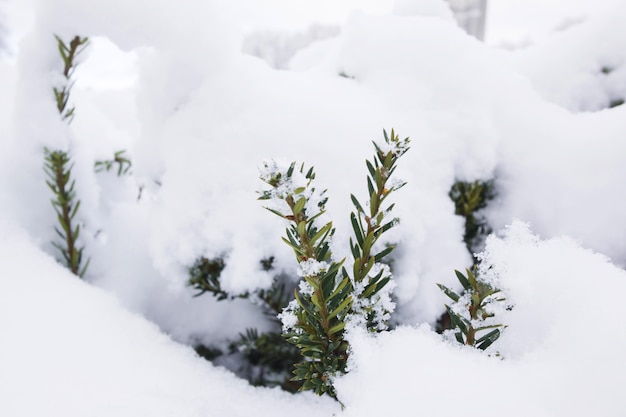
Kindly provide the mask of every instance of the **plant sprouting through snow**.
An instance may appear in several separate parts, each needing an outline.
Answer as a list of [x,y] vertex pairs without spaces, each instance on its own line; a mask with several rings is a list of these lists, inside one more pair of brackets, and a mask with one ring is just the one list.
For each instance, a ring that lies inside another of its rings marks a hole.
[[381,263],[382,259],[393,251],[394,246],[387,246],[379,253],[374,252],[378,237],[399,223],[395,218],[388,219],[394,204],[383,208],[383,202],[394,191],[404,186],[405,182],[389,180],[395,170],[397,159],[408,150],[409,138],[401,140],[392,129],[390,136],[384,130],[384,143],[374,143],[376,153],[372,161],[366,161],[369,174],[367,178],[369,197],[366,212],[355,196],[350,196],[357,212],[350,215],[355,241],[350,240],[350,247],[353,258],[344,266],[344,260],[334,260],[330,248],[334,230],[331,222],[322,221],[326,201],[325,192],[319,192],[312,185],[315,175],[312,167],[306,172],[303,164],[297,171],[295,162],[287,166],[274,161],[266,162],[260,171],[260,178],[271,187],[260,191],[260,198],[269,202],[268,210],[290,223],[282,240],[294,250],[298,264],[298,275],[303,278],[292,302],[279,314],[286,339],[299,348],[305,360],[295,365],[293,381],[303,381],[302,390],[313,389],[318,394],[327,393],[336,398],[332,381],[335,376],[346,372],[349,345],[344,335],[346,327],[359,327],[374,331],[387,330],[386,323],[395,307],[390,295],[394,286],[389,266]]
[[474,269],[474,273],[467,268],[465,275],[458,271],[454,271],[465,292],[460,295],[443,285],[438,284],[439,288],[454,302],[445,306],[450,317],[453,328],[443,333],[449,340],[455,340],[459,343],[477,347],[478,349],[485,350],[495,342],[500,336],[502,331],[506,326],[500,323],[495,316],[509,308],[504,305],[505,299],[496,285],[498,281],[493,275],[489,281],[484,280]]

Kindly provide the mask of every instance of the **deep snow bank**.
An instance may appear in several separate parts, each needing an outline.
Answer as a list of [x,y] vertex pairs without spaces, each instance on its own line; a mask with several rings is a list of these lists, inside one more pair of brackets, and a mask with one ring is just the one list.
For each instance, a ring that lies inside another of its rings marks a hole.
[[196,356],[190,348],[174,343],[151,323],[122,309],[111,296],[80,281],[40,251],[17,228],[5,226],[4,220],[0,226],[0,263],[2,270],[0,281],[0,325],[3,334],[0,346],[0,414],[7,416],[135,416],[239,416],[264,415],[272,416],[315,415],[329,415],[339,407],[331,400],[308,395],[295,396],[278,390],[252,388],[244,381]]
[[615,318],[624,316],[626,309],[621,299],[626,289],[626,273],[610,264],[606,258],[581,248],[569,239],[561,238],[543,241],[532,235],[523,223],[514,223],[507,231],[505,239],[489,238],[483,264],[492,266],[491,273],[498,274],[508,299],[515,307],[500,319],[510,326],[490,350],[499,351],[503,358],[488,357],[476,350],[448,344],[425,326],[414,329],[406,327],[374,337],[361,334],[351,334],[353,371],[336,382],[341,399],[346,405],[345,416],[374,416],[379,415],[410,416],[418,414],[433,416],[469,415],[546,416],[587,415],[622,416],[626,401],[620,392],[626,370],[626,363],[621,359],[626,348],[626,323]]

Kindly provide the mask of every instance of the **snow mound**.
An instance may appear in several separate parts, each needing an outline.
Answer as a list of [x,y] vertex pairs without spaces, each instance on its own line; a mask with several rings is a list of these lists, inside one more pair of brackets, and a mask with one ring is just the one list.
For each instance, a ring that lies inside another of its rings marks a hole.
[[620,299],[626,290],[626,272],[611,265],[606,258],[581,248],[570,239],[558,238],[543,241],[531,234],[525,224],[517,222],[508,228],[504,238],[490,237],[483,260],[501,279],[507,298],[515,307],[501,319],[509,326],[487,353],[499,352],[502,357],[488,356],[477,350],[447,343],[425,325],[415,328],[403,327],[376,337],[356,332],[350,335],[353,371],[336,382],[340,398],[346,406],[344,417],[385,415],[411,416],[417,413],[433,416],[468,415],[546,416],[585,415],[621,416],[626,402],[620,391],[626,364],[621,358],[626,347],[626,323],[613,318],[625,316],[626,307]]
[[144,319],[125,311],[111,296],[79,280],[33,246],[19,230],[2,224],[0,228],[0,263],[3,267],[0,283],[0,323],[3,333],[0,355],[0,415],[19,417],[42,415],[72,417],[87,416],[204,416],[211,415],[234,416],[266,415],[277,416],[310,415],[330,415],[339,408],[332,400],[307,394],[295,396],[276,389],[257,389],[224,370],[213,366],[199,357],[189,348],[175,343]]

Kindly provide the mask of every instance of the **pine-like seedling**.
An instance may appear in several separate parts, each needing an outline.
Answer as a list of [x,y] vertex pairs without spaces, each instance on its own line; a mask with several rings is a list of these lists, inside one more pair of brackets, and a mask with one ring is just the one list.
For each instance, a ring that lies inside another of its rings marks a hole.
[[51,201],[57,215],[57,219],[60,227],[55,227],[55,231],[61,239],[61,243],[52,242],[53,246],[60,251],[66,264],[72,273],[82,278],[89,264],[89,259],[83,266],[83,247],[79,247],[78,240],[80,233],[80,225],[74,221],[81,201],[77,200],[74,189],[75,183],[71,176],[72,167],[67,153],[60,151],[51,151],[45,147],[45,163],[44,168],[48,178],[45,182],[56,197]]
[[499,290],[489,283],[479,278],[476,273],[467,269],[465,275],[455,270],[456,275],[464,290],[462,296],[443,285],[437,284],[442,291],[454,302],[450,305],[446,305],[446,309],[449,315],[452,325],[452,329],[446,332],[453,335],[455,340],[462,344],[473,346],[484,351],[500,337],[501,332],[506,326],[497,322],[494,317],[497,304],[505,301]]
[[331,379],[346,372],[349,345],[343,334],[348,323],[375,331],[386,329],[386,322],[394,307],[390,295],[391,271],[379,262],[393,250],[392,245],[374,254],[375,244],[382,234],[398,223],[397,219],[388,219],[393,205],[383,208],[383,203],[392,192],[402,187],[404,183],[390,180],[398,160],[408,149],[408,138],[400,140],[392,129],[391,136],[384,132],[385,143],[375,144],[376,154],[372,161],[366,161],[368,171],[369,211],[365,211],[355,196],[351,196],[356,212],[350,215],[356,239],[349,242],[353,258],[350,275],[344,265],[346,261],[333,259],[330,247],[335,230],[330,221],[324,221],[326,198],[325,191],[318,191],[313,185],[315,174],[313,169],[297,168],[295,163],[283,168],[275,162],[265,163],[260,177],[271,189],[262,191],[260,199],[272,202],[275,207],[265,207],[289,223],[283,241],[293,250],[299,265],[298,274],[303,278],[294,294],[295,298],[279,316],[283,323],[283,336],[300,350],[303,360],[295,365],[293,381],[302,381],[302,390],[313,390],[319,395],[326,393],[336,398],[336,392]]
[[[68,152],[63,150],[51,150],[44,147],[44,169],[48,178],[46,182],[53,194],[52,204],[57,215],[57,219],[60,227],[54,227],[62,242],[52,242],[53,246],[61,252],[63,259],[70,271],[79,277],[83,277],[89,264],[89,259],[83,264],[83,247],[79,247],[78,240],[80,233],[80,225],[76,222],[76,217],[80,203],[75,194],[75,181],[72,177],[72,163]],[[73,85],[72,76],[77,65],[76,59],[86,46],[88,42],[88,38],[75,37],[67,44],[59,37],[55,35],[57,41],[59,53],[63,61],[63,75],[66,81],[61,87],[53,87],[53,92],[55,97],[57,109],[63,121],[71,123],[75,113],[75,107],[68,107],[71,89]]]
[[73,86],[72,77],[77,65],[77,58],[85,49],[89,41],[87,37],[83,38],[79,36],[75,36],[67,45],[59,36],[55,35],[57,42],[59,53],[63,61],[63,75],[66,81],[61,87],[53,87],[53,91],[55,96],[57,108],[63,120],[70,123],[74,117],[75,107],[68,107],[70,93]]

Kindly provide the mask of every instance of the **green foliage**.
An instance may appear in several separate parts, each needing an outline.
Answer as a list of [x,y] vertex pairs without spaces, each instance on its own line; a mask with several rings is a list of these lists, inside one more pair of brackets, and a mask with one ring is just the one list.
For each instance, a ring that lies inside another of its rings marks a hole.
[[293,345],[286,343],[280,332],[270,332],[260,333],[255,329],[247,329],[245,334],[240,334],[240,338],[237,342],[230,344],[231,353],[240,353],[245,358],[251,369],[248,370],[248,378],[253,385],[262,386],[280,386],[284,389],[293,392],[298,390],[301,386],[301,384],[294,383],[285,377],[286,372],[293,364],[299,360],[300,356],[298,349]]
[[[52,241],[52,245],[60,251],[64,261],[71,272],[78,276],[83,277],[89,264],[89,259],[83,264],[83,247],[78,247],[78,240],[80,233],[80,226],[75,220],[80,203],[75,194],[75,181],[72,177],[72,166],[69,154],[65,151],[44,148],[44,170],[48,178],[46,182],[53,194],[52,204],[55,210],[60,228],[55,226],[55,230],[62,243]],[[75,107],[67,108],[72,86],[71,78],[77,65],[75,58],[85,49],[89,39],[77,36],[67,45],[62,39],[55,35],[58,45],[59,53],[63,61],[63,72],[66,82],[62,87],[53,87],[53,91],[56,101],[57,109],[62,119],[68,123],[72,121],[75,111]]]
[[[316,175],[311,167],[305,174],[304,165],[297,172],[294,162],[286,172],[276,172],[263,179],[275,189],[287,182],[291,182],[293,174],[298,172],[304,176],[305,184],[280,195],[289,208],[284,213],[273,209],[268,209],[290,223],[283,241],[292,248],[298,261],[307,267],[308,271],[302,271],[305,281],[300,291],[294,291],[296,303],[291,303],[297,316],[297,325],[286,330],[284,335],[288,341],[299,348],[306,360],[296,364],[293,381],[303,381],[302,389],[313,389],[319,394],[328,393],[335,397],[334,389],[330,383],[329,377],[338,371],[344,373],[347,361],[347,343],[342,336],[346,316],[352,302],[350,279],[337,280],[338,272],[344,262],[330,262],[329,240],[334,232],[331,221],[319,226],[316,221],[323,215],[326,201],[325,192],[317,193],[311,184]],[[266,200],[272,199],[274,195],[271,190],[263,193],[260,198]],[[310,200],[316,200],[311,205]]]
[[117,166],[117,177],[128,174],[132,164],[130,160],[124,156],[126,150],[121,150],[114,153],[113,159],[109,160],[99,160],[95,162],[94,167],[96,172],[100,172],[105,171],[109,172],[114,166]]
[[[248,299],[258,307],[274,324],[276,330],[259,333],[257,329],[248,329],[245,334],[241,334],[239,339],[230,343],[228,352],[202,345],[195,347],[197,353],[208,360],[217,362],[225,356],[238,356],[245,362],[240,368],[235,370],[240,376],[249,380],[253,385],[272,386],[280,385],[284,389],[293,392],[300,388],[301,384],[290,382],[289,370],[299,357],[299,351],[281,336],[279,323],[276,317],[287,305],[291,299],[293,287],[288,284],[289,278],[282,275],[276,276],[270,288],[257,290],[252,293],[246,292],[242,294],[230,294],[221,287],[220,276],[226,265],[223,257],[212,258],[200,257],[189,270],[189,285],[200,291],[195,297],[210,292],[218,301],[236,299]],[[261,268],[266,271],[273,270],[274,256],[260,260]],[[233,363],[230,358],[227,362]]]
[[388,149],[384,150],[373,141],[376,152],[372,161],[365,161],[368,170],[367,183],[369,199],[369,211],[364,210],[362,205],[355,196],[351,194],[351,199],[356,211],[351,213],[350,217],[356,243],[351,237],[350,247],[354,260],[352,280],[355,286],[356,303],[352,308],[365,318],[368,328],[372,330],[386,330],[385,322],[389,317],[390,311],[379,310],[380,305],[377,297],[381,290],[388,284],[392,277],[388,267],[380,262],[394,250],[396,246],[387,246],[378,253],[373,253],[374,248],[381,235],[399,223],[399,218],[390,218],[394,203],[384,207],[384,203],[391,193],[403,187],[407,183],[400,181],[390,181],[395,170],[398,159],[408,150],[409,138],[401,140],[392,129],[390,138],[383,130],[385,143]]
[[455,339],[461,344],[470,345],[482,350],[486,349],[500,337],[501,330],[507,326],[494,322],[494,304],[506,300],[500,295],[500,291],[478,277],[467,268],[465,275],[455,270],[456,275],[464,290],[462,297],[444,285],[438,284],[439,288],[453,301],[453,305],[445,305],[450,318]]
[[55,211],[60,227],[55,227],[55,231],[63,243],[52,242],[53,246],[60,251],[66,264],[70,271],[79,277],[83,277],[89,264],[89,259],[83,266],[83,247],[79,247],[77,242],[80,234],[80,225],[75,223],[75,219],[80,203],[76,198],[74,189],[76,181],[71,179],[71,170],[70,159],[65,151],[51,151],[45,147],[44,151],[45,159],[44,169],[48,178],[46,183],[56,198],[51,201]]
[[455,272],[464,292],[460,295],[444,285],[437,284],[442,291],[454,302],[450,305],[446,305],[447,317],[443,316],[439,323],[448,335],[451,331],[458,343],[474,346],[479,349],[485,350],[500,337],[501,331],[505,326],[495,321],[495,305],[504,301],[499,289],[494,288],[491,284],[482,279],[476,273],[478,260],[475,253],[482,249],[484,240],[491,230],[484,217],[479,212],[487,206],[488,202],[495,199],[494,180],[483,181],[479,180],[472,182],[456,181],[448,194],[455,204],[455,214],[465,217],[464,241],[469,252],[474,258],[474,272],[466,269],[467,277],[457,270]]
[[472,255],[480,250],[485,237],[492,232],[484,217],[477,212],[486,207],[488,203],[495,197],[494,180],[478,180],[473,182],[456,181],[448,194],[455,204],[455,214],[465,217],[465,230],[463,239],[468,250]]
[[298,170],[294,161],[285,171],[274,164],[266,164],[261,179],[272,188],[262,192],[260,198],[278,204],[279,208],[266,208],[289,223],[283,241],[293,250],[299,265],[299,273],[303,278],[298,289],[294,291],[295,298],[281,314],[284,337],[299,349],[303,359],[295,365],[293,381],[302,381],[301,390],[313,390],[319,395],[326,393],[336,398],[336,392],[331,380],[334,376],[345,373],[348,356],[348,344],[343,335],[348,322],[376,331],[385,329],[391,306],[388,293],[391,276],[389,269],[378,262],[392,251],[394,247],[388,247],[377,253],[373,252],[375,245],[382,234],[398,223],[396,219],[387,220],[393,205],[383,208],[383,203],[390,194],[405,185],[399,181],[390,186],[390,178],[396,168],[396,162],[408,149],[409,139],[400,140],[393,130],[390,136],[384,131],[385,143],[381,146],[374,143],[376,154],[372,161],[366,161],[368,171],[369,211],[365,211],[356,197],[350,196],[356,210],[350,216],[355,235],[356,244],[351,238],[350,248],[354,258],[350,275],[344,266],[345,260],[333,260],[329,244],[335,231],[330,221],[322,221],[327,200],[324,191],[318,192],[312,184],[315,177],[313,168],[306,170],[302,164]]
[[189,277],[188,284],[196,289],[201,291],[194,296],[200,296],[206,292],[210,292],[219,300],[230,298],[229,294],[222,290],[220,281],[219,280],[220,275],[225,266],[225,263],[222,257],[211,259],[200,257],[189,270]]
[[54,87],[53,90],[55,96],[57,108],[63,120],[70,122],[73,118],[76,107],[67,108],[71,89],[74,84],[70,81],[77,66],[76,58],[84,51],[88,43],[88,37],[82,38],[76,35],[69,43],[65,43],[59,36],[55,35],[57,42],[59,53],[63,61],[63,75],[68,82],[60,87]]

